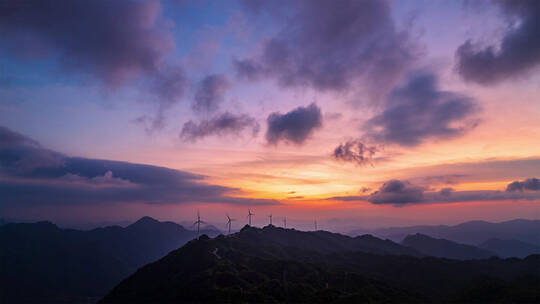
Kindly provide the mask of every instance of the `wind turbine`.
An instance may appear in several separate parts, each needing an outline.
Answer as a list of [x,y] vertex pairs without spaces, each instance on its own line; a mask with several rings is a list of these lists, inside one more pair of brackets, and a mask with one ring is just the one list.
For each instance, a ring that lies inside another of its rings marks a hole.
[[270,221],[270,225],[272,225],[272,214],[271,214],[268,216]]
[[251,217],[255,214],[251,213],[251,211],[252,210],[248,209],[248,216],[247,216],[249,219],[249,223],[248,221],[249,225],[250,227],[251,225]]
[[205,224],[204,220],[203,222],[202,220],[201,222],[200,213],[201,212],[197,211],[197,220],[192,226],[196,224],[197,226],[197,238],[199,238],[200,230],[200,225],[201,223]]
[[228,219],[227,226],[228,224],[228,234],[232,233],[231,232],[231,222],[236,220],[231,218],[230,217],[228,214],[226,215]]
[[315,231],[317,231],[317,221],[316,220],[314,221]]
[[284,228],[286,229],[287,228],[287,224],[286,217],[283,218]]

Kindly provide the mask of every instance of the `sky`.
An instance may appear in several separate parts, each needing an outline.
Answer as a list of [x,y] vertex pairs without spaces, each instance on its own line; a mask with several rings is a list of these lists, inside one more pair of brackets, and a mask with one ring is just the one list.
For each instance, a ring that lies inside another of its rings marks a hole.
[[316,220],[320,229],[340,230],[421,224],[454,224],[470,220],[502,221],[517,218],[540,219],[540,4],[536,1],[386,1],[382,0],[296,1],[186,1],[29,0],[0,2],[0,217],[26,221],[49,220],[64,226],[79,227],[132,221],[144,215],[179,222],[193,222],[198,210],[204,220],[224,229],[228,213],[239,228],[245,224],[248,209],[255,213],[254,225],[267,225],[269,213],[280,223],[285,216],[289,226],[310,230]]

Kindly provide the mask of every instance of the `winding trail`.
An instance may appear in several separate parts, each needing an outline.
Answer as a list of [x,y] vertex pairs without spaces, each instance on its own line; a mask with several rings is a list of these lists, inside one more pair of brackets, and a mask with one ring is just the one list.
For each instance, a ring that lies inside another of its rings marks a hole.
[[218,250],[218,248],[215,248],[212,252],[213,255],[217,257],[215,258],[221,259],[221,257],[217,254]]

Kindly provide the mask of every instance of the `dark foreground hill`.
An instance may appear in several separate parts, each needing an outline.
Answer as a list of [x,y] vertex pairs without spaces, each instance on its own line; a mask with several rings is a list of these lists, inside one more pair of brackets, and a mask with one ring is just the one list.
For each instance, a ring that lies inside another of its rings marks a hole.
[[210,302],[261,303],[265,302],[298,303],[349,303],[353,302],[388,303],[436,302],[535,303],[539,301],[539,278],[540,256],[533,255],[523,259],[501,259],[497,258],[463,261],[405,255],[400,254],[412,249],[368,236],[353,239],[325,232],[301,232],[268,226],[262,229],[247,227],[232,236],[220,236],[214,239],[203,236],[198,240],[194,240],[163,258],[140,269],[113,289],[100,303],[185,303]]
[[405,237],[401,244],[405,246],[411,247],[428,256],[430,256],[462,260],[477,259],[485,259],[497,255],[496,253],[470,245],[461,244],[450,241],[449,240],[433,238],[429,236],[421,234],[416,234]]
[[[96,301],[123,279],[140,267],[158,259],[196,237],[196,233],[172,222],[161,222],[145,217],[125,228],[114,226],[85,231],[62,229],[49,222],[17,224],[7,224],[0,227],[0,303],[83,303]],[[204,231],[212,235],[217,235],[218,231]]]

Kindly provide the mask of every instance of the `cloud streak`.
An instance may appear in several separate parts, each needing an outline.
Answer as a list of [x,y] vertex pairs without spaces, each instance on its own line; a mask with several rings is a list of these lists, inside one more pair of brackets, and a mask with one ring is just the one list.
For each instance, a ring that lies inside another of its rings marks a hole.
[[522,181],[515,181],[507,185],[506,192],[513,192],[520,191],[518,192],[529,191],[540,191],[540,179],[536,178],[529,178]]
[[[369,202],[373,204],[386,204],[393,205],[397,207],[415,204],[447,203],[462,202],[485,201],[512,200],[540,200],[540,192],[524,192],[517,189],[502,191],[487,190],[457,191],[452,188],[446,187],[442,188],[438,191],[434,191],[427,187],[416,185],[407,181],[395,180],[391,180],[386,182],[376,191],[368,195],[352,196],[342,196],[329,198],[329,200],[344,201],[344,202],[353,201],[362,201]],[[537,185],[534,179],[529,179],[529,187],[536,189],[537,186],[540,191],[540,181],[537,180],[539,184]]]
[[[187,172],[161,167],[117,161],[70,157],[44,149],[33,140],[5,128],[0,128],[0,193],[0,199],[5,206],[46,205],[68,204],[72,205],[87,204],[120,203],[174,204],[202,202],[213,203],[225,203],[243,205],[270,204],[280,204],[273,200],[242,198],[233,196],[244,194],[240,189],[208,184],[204,182],[205,177]],[[54,161],[50,161],[50,155],[54,156]],[[35,155],[45,155],[40,158]],[[33,166],[26,166],[30,162]],[[41,160],[35,163],[35,159]]]

